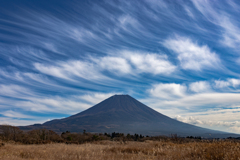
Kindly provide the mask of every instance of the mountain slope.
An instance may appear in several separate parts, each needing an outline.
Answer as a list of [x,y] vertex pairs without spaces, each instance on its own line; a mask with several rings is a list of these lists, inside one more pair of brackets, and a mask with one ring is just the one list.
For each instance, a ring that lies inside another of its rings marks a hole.
[[49,121],[41,125],[35,125],[23,127],[20,127],[21,129],[26,130],[36,128],[44,128],[51,129],[57,132],[71,131],[72,132],[81,132],[85,129],[89,132],[113,132],[132,133],[130,134],[138,133],[146,135],[165,135],[176,134],[182,136],[191,136],[214,137],[222,138],[223,137],[235,136],[237,135],[207,129],[180,122],[176,120],[170,118],[152,109],[138,101],[130,96],[126,95],[115,95],[88,109],[75,115],[66,118]]

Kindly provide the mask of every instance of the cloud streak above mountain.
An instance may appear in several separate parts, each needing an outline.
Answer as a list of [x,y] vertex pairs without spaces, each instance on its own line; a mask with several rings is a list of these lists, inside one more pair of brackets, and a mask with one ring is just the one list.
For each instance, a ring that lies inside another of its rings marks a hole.
[[210,51],[209,47],[205,45],[204,46],[200,46],[192,41],[193,40],[183,37],[178,37],[178,36],[175,38],[166,40],[164,43],[164,46],[172,50],[177,54],[177,59],[179,60],[181,68],[188,70],[195,70],[200,71],[205,68],[220,68],[221,64],[220,60],[217,55],[216,53]]

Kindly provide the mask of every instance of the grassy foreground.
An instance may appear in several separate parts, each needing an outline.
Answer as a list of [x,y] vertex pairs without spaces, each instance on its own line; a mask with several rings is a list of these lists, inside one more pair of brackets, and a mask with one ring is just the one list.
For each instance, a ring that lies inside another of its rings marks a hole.
[[7,160],[33,159],[40,160],[69,160],[73,159],[96,160],[120,160],[131,159],[136,160],[149,159],[180,159],[189,160],[198,159],[221,160],[240,160],[240,142],[236,141],[225,140],[217,141],[205,141],[182,143],[171,142],[161,141],[147,141],[143,142],[129,141],[125,142],[104,140],[105,141],[100,141],[82,144],[76,145],[78,144],[52,143],[54,144],[35,144],[29,145],[17,144],[14,142],[8,142],[0,147],[0,159]]

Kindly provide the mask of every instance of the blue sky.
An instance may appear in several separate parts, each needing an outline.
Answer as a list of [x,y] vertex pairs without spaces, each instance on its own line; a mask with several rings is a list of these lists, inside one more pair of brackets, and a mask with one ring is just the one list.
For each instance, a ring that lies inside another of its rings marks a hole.
[[186,1],[164,0],[98,1],[30,0],[9,0],[0,2],[0,124],[25,125],[36,123],[42,123],[48,120],[65,117],[82,111],[115,94],[128,94],[160,112],[177,120],[208,128],[231,132],[240,133],[240,76],[239,72],[240,62],[240,17],[240,6],[239,1],[192,0]]

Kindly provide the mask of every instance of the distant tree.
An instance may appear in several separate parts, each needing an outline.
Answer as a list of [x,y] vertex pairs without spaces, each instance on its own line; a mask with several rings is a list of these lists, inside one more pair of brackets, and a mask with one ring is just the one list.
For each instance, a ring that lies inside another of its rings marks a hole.
[[28,132],[27,133],[26,143],[34,144],[35,143],[48,143],[52,141],[53,142],[61,142],[64,140],[61,138],[65,133],[63,132],[61,136],[61,137],[58,134],[51,130],[43,129],[35,129],[37,130],[32,130]]
[[68,141],[72,141],[72,137],[69,135],[67,138]]
[[110,137],[111,137],[111,135],[107,133],[104,133],[105,136]]
[[127,137],[129,140],[131,137],[131,136],[128,132]]
[[0,131],[1,129],[3,139],[7,140],[7,141],[9,140],[18,141],[22,138],[23,134],[23,130],[22,132],[18,127],[7,125],[3,125],[1,126],[0,127]]
[[114,131],[111,136],[111,138],[112,138],[116,137],[116,133]]
[[139,135],[135,133],[134,138],[135,141],[137,141],[139,137]]
[[95,135],[93,135],[92,138],[93,141],[97,141],[99,138],[99,136]]

